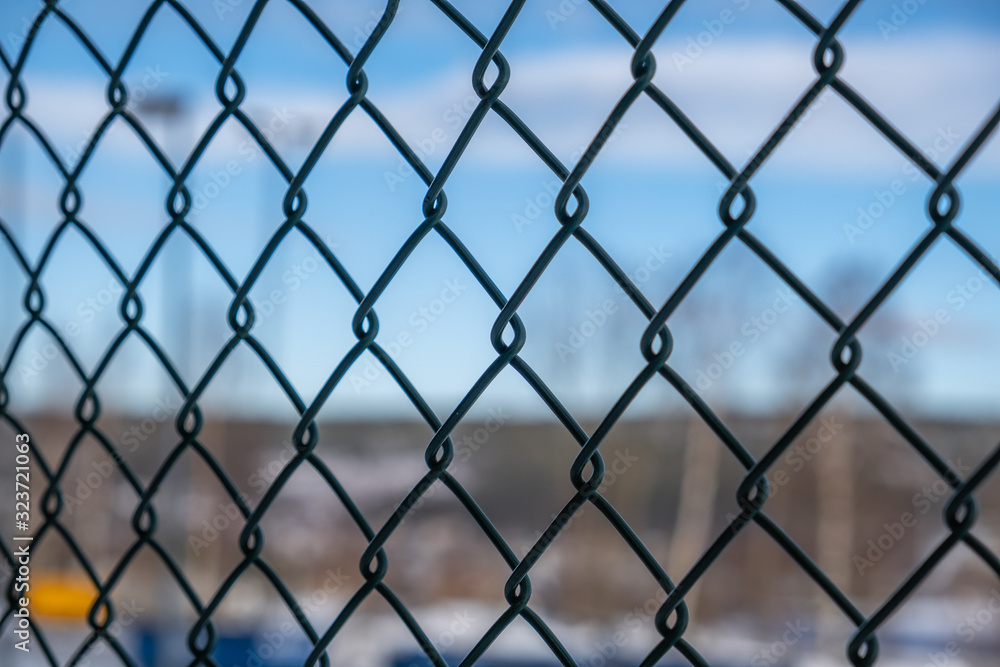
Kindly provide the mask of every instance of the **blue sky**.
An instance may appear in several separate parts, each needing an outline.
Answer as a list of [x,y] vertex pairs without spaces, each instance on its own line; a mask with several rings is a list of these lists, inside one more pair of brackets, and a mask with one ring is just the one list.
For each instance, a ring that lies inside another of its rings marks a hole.
[[[851,316],[927,227],[926,200],[933,186],[844,102],[825,95],[752,181],[759,207],[748,227],[812,287]],[[867,2],[850,20],[839,37],[847,55],[842,76],[939,165],[948,165],[1000,100],[1000,5],[979,1]],[[775,2],[761,0],[689,0],[657,44],[657,82],[734,164],[744,165],[811,81],[814,37]],[[721,229],[716,213],[723,178],[657,107],[640,98],[583,180],[592,204],[585,225],[655,304],[661,305]],[[1000,292],[947,240],[938,245],[860,335],[867,354],[860,371],[890,397],[918,411],[985,413],[996,405]],[[692,384],[736,343],[746,348],[704,391],[715,407],[795,410],[832,375],[828,360],[834,337],[802,303],[793,303],[764,329],[784,285],[757,260],[735,245],[728,249],[670,323],[676,342],[671,361]],[[503,98],[567,164],[574,162],[629,84],[630,48],[587,3],[528,2],[502,47],[513,72]],[[529,335],[523,356],[574,410],[601,415],[644,363],[637,347],[644,320],[591,257],[571,240],[521,308]],[[495,357],[488,337],[497,309],[446,245],[434,234],[424,241],[377,303],[383,343],[443,417]],[[309,222],[328,242],[366,292],[417,223],[425,188],[368,118],[356,111],[340,131],[306,183]],[[556,177],[492,114],[482,125],[446,186],[450,206],[445,219],[509,296],[558,227],[551,207]],[[370,97],[436,172],[477,100],[469,82],[479,50],[427,2],[407,2],[367,66]],[[260,127],[269,127],[277,148],[294,169],[345,98],[345,67],[285,1],[271,0],[237,65],[248,87],[243,107]],[[284,242],[251,292],[259,314],[255,331],[309,401],[354,340],[349,324],[357,306],[300,235]],[[223,127],[187,182],[197,204],[190,218],[240,280],[281,218],[284,181],[234,121]],[[169,8],[163,8],[125,71],[135,110],[176,164],[221,108],[213,93],[218,66]],[[81,178],[82,219],[97,232],[130,277],[165,220],[167,178],[120,120],[102,140]],[[203,260],[176,238],[141,286],[146,323],[192,380],[202,372],[228,336],[225,314],[232,295]],[[41,30],[23,74],[30,114],[70,165],[107,108],[105,76],[64,27],[52,21]],[[60,241],[45,277],[46,313],[90,371],[118,328],[119,287],[77,234]],[[61,180],[22,129],[11,128],[0,147],[0,212],[34,262],[57,220]],[[19,405],[66,404],[79,389],[38,330],[10,363],[8,386]],[[995,138],[961,176],[961,226],[992,255],[1000,254],[1000,234],[993,222],[999,202],[1000,147]],[[245,349],[227,364],[205,400],[232,409],[290,418],[293,412]],[[366,354],[331,397],[328,414],[415,414]],[[109,370],[100,390],[130,410],[172,391],[141,345],[132,340]],[[144,3],[69,0],[64,4],[112,63],[117,63]],[[316,2],[318,12],[355,52],[384,4]],[[199,3],[191,10],[223,50],[229,50],[252,2]],[[536,417],[544,408],[509,368],[480,400],[480,412],[502,405]],[[8,2],[0,10],[0,42],[9,58],[19,49],[24,17],[34,16],[38,2]],[[654,379],[630,414],[648,414],[682,407],[671,388]],[[3,308],[22,302],[25,281],[4,247],[0,252]],[[455,3],[486,34],[505,10],[504,2]],[[144,116],[138,98],[180,99],[183,120]],[[661,9],[653,2],[630,2],[617,9],[640,33]],[[823,22],[832,18],[838,2],[802,2]],[[21,322],[7,317],[0,324],[0,349],[5,350]],[[928,338],[904,364],[892,361],[922,336]],[[855,267],[861,285],[845,289],[844,267]]]

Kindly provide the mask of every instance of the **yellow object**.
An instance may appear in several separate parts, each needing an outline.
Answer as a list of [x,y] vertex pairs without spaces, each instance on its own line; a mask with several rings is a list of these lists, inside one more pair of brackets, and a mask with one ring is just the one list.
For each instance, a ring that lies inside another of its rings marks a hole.
[[87,577],[62,574],[33,574],[28,593],[30,613],[49,617],[75,620],[85,619],[97,597],[97,590]]

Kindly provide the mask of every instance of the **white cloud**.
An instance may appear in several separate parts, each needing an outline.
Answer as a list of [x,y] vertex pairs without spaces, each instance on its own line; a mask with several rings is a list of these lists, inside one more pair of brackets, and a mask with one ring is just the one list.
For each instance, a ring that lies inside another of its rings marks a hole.
[[[993,65],[1000,57],[1000,44],[958,32],[942,36],[930,49],[925,41],[897,39],[889,46],[871,41],[847,46],[843,77],[920,147],[928,148],[942,129],[962,137],[952,148],[966,141],[1000,99],[1000,72]],[[799,42],[774,41],[766,44],[716,43],[680,73],[670,58],[678,44],[665,44],[658,51],[657,83],[734,163],[742,165],[812,81],[811,52]],[[518,112],[564,161],[597,133],[604,119],[631,82],[628,49],[604,46],[583,51],[509,54],[513,75],[502,99]],[[778,163],[791,167],[853,171],[898,166],[902,158],[840,99],[827,99],[779,152]],[[373,78],[369,95],[412,145],[444,135],[450,147],[476,98],[471,89],[471,62],[444,70],[404,88],[384,88]],[[91,87],[72,81],[34,80],[30,89],[29,111],[51,135],[60,152],[75,145],[90,129],[88,122],[108,109]],[[643,99],[625,117],[628,128],[608,151],[608,158],[682,167],[704,159],[657,107]],[[313,125],[307,134],[316,136],[346,96],[340,82],[329,94],[316,85],[304,90],[278,85],[254,98],[274,100],[279,108],[285,103]],[[537,161],[508,128],[494,119],[483,124],[464,159],[515,166]],[[338,154],[354,158],[373,154],[373,146],[389,147],[373,123],[352,119],[334,141]],[[219,109],[218,103],[205,101],[192,112],[195,127],[204,128]],[[233,151],[246,136],[236,131],[220,135],[214,153]],[[134,150],[134,141],[109,136],[107,149]],[[74,114],[65,113],[66,100],[74,100]]]

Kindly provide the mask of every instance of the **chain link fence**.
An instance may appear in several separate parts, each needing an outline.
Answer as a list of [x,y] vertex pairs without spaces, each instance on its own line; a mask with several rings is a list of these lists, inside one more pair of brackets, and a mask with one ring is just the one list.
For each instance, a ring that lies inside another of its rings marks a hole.
[[[0,419],[13,433],[34,435],[10,409],[14,357],[32,329],[45,329],[83,384],[74,406],[75,432],[60,459],[49,461],[33,436],[30,441],[34,517],[31,548],[36,554],[58,537],[65,542],[97,591],[87,618],[89,632],[67,664],[86,664],[95,645],[106,645],[126,665],[142,664],[113,633],[114,623],[131,613],[111,604],[114,592],[142,552],[152,552],[165,566],[197,617],[187,630],[188,665],[218,665],[219,633],[215,617],[231,589],[252,570],[267,579],[311,644],[305,665],[330,665],[328,649],[366,599],[380,596],[400,618],[432,665],[446,667],[446,654],[388,583],[390,538],[425,496],[443,488],[461,504],[510,569],[503,591],[507,607],[460,662],[474,665],[518,618],[528,623],[562,666],[583,665],[533,605],[531,573],[567,524],[588,505],[596,509],[663,590],[654,610],[658,641],[640,664],[708,665],[701,648],[685,636],[690,619],[685,599],[740,534],[755,525],[789,556],[855,627],[845,651],[851,665],[873,665],[879,662],[879,630],[953,549],[965,544],[991,572],[1000,575],[1000,559],[972,530],[978,517],[976,494],[1000,462],[1000,445],[969,470],[958,472],[858,371],[863,351],[857,336],[925,254],[948,240],[995,282],[1000,282],[1000,268],[956,222],[962,202],[958,179],[1000,123],[998,106],[946,166],[939,167],[839,74],[847,53],[837,37],[862,0],[848,0],[826,24],[795,0],[775,0],[813,39],[813,80],[744,167],[734,165],[653,79],[658,66],[651,50],[685,2],[667,2],[647,31],[641,34],[605,0],[588,2],[632,50],[632,79],[576,163],[564,164],[504,99],[504,90],[515,75],[501,49],[525,9],[525,0],[511,1],[492,33],[484,34],[449,1],[430,1],[481,53],[471,67],[475,96],[460,132],[438,170],[431,169],[370,98],[365,67],[394,23],[399,1],[390,0],[364,40],[335,33],[304,0],[288,0],[347,67],[346,96],[298,169],[291,167],[244,108],[248,88],[236,65],[268,2],[255,1],[231,48],[223,49],[181,1],[152,1],[117,61],[110,60],[58,1],[48,0],[26,25],[21,48],[0,50],[7,81],[0,144],[17,128],[25,129],[50,158],[63,183],[58,204],[61,218],[37,261],[32,261],[7,222],[0,220],[0,232],[27,284],[19,309],[2,315],[19,321],[16,334],[0,362]],[[934,184],[926,203],[927,228],[855,316],[846,322],[751,231],[756,205],[753,181],[818,98],[831,91]],[[864,613],[768,513],[768,473],[844,387],[851,386],[949,486],[943,519],[947,535],[872,613]],[[834,376],[761,457],[755,457],[693,385],[672,366],[671,319],[723,250],[733,243],[747,247],[837,335],[828,360]],[[728,184],[718,201],[719,232],[664,304],[651,303],[633,280],[585,228],[590,208],[585,178],[627,112],[643,97],[652,102],[716,168]],[[736,496],[741,509],[686,573],[669,573],[600,490],[611,465],[601,445],[646,384],[665,381],[684,399],[745,471]],[[640,339],[621,342],[640,349],[645,365],[594,429],[585,429],[520,354],[529,333],[518,310],[558,254],[572,239],[594,257],[648,322]],[[569,471],[575,491],[526,553],[517,554],[471,494],[450,471],[458,449],[452,433],[504,369],[517,372],[580,447]],[[446,243],[494,303],[497,314],[489,337],[496,357],[452,412],[441,419],[377,338],[379,300],[420,245],[434,235]],[[307,222],[306,180],[352,114],[368,115],[426,186],[420,221],[368,291],[361,288],[330,243]],[[555,178],[553,234],[513,292],[505,294],[448,224],[448,182],[481,125],[491,117],[509,127]],[[365,352],[373,355],[434,432],[425,449],[426,472],[383,523],[372,524],[318,454],[317,415]],[[352,324],[356,340],[311,402],[306,400],[254,332],[257,313],[248,295],[283,241],[297,231],[314,247],[323,271],[333,273],[356,301]],[[347,510],[367,543],[358,570],[362,581],[331,625],[317,626],[265,555],[262,521],[296,470],[314,468]],[[282,203],[285,218],[270,235],[244,279],[237,277],[190,219],[195,198],[187,181],[222,125],[239,122],[287,184]],[[199,440],[207,421],[199,405],[225,361],[239,349],[250,349],[279,384],[299,415],[288,452],[257,504],[251,505],[213,452]],[[180,164],[174,163],[132,110],[123,77],[157,11],[174,11],[218,63],[215,92],[222,108]],[[82,180],[98,141],[115,121],[127,123],[172,183],[166,204],[170,217],[136,271],[128,273],[80,216]],[[143,319],[147,307],[139,293],[152,263],[175,234],[188,237],[231,290],[228,339],[196,382],[188,385]],[[227,518],[240,526],[238,562],[209,596],[199,594],[159,532],[154,502],[181,456],[192,453],[205,462],[238,511]],[[97,422],[103,412],[99,384],[105,370],[128,339],[142,339],[184,399],[175,411],[176,442],[153,478],[144,482]],[[38,30],[50,21],[63,24],[106,73],[108,111],[73,161],[65,158],[31,116],[30,80],[23,75]],[[43,283],[55,245],[73,230],[83,234],[111,272],[121,330],[89,373],[63,332],[47,316]],[[140,500],[130,520],[134,538],[109,573],[100,575],[65,524],[68,464],[88,437],[100,443]],[[19,624],[18,543],[5,538],[0,547],[5,566],[3,633],[12,633]],[[62,664],[47,639],[47,626],[35,622],[32,637],[48,665]]]

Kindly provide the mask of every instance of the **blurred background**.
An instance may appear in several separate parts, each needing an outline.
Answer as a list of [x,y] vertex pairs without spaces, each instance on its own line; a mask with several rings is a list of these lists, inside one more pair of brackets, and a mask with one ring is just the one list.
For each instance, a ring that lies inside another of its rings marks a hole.
[[[293,432],[300,416],[288,386],[309,406],[357,340],[351,324],[359,304],[311,241],[296,229],[282,239],[248,294],[256,315],[251,332],[289,383],[284,388],[257,350],[234,339],[227,315],[235,293],[206,252],[181,228],[165,236],[172,179],[133,126],[111,111],[107,70],[119,67],[129,97],[124,109],[177,171],[210,136],[184,180],[192,201],[186,220],[241,284],[282,222],[287,179],[244,126],[230,116],[217,129],[219,60],[203,39],[228,56],[255,6],[266,5],[234,64],[247,89],[240,108],[296,173],[347,96],[347,65],[291,1],[225,0],[184,3],[201,34],[171,5],[118,1],[66,0],[34,30],[42,2],[11,0],[0,5],[0,79],[7,96],[0,136],[0,442],[25,429],[35,443],[31,524],[47,530],[32,546],[32,619],[52,651],[17,652],[8,617],[0,641],[3,664],[180,665],[192,662],[187,635],[198,616],[192,597],[207,605],[234,572],[240,575],[213,614],[216,665],[301,665],[313,647],[269,574],[282,581],[321,636],[365,582],[358,564],[370,540],[314,464],[298,465],[262,517],[264,568],[242,569],[240,500],[254,510],[295,455]],[[846,322],[856,315],[930,226],[926,203],[935,184],[837,94],[821,94],[751,181],[758,206],[747,228]],[[951,488],[892,423],[846,385],[767,472],[772,491],[764,509],[867,617],[950,535],[942,517]],[[958,246],[942,237],[857,334],[865,355],[857,371],[960,476],[967,476],[998,444],[1000,297],[996,282]],[[829,358],[838,334],[749,249],[731,242],[667,322],[674,340],[669,362],[754,457],[761,458],[836,375]],[[943,171],[973,139],[1000,100],[1000,5],[982,0],[863,0],[837,36],[847,57],[839,74]],[[813,81],[815,37],[779,1],[688,0],[657,42],[655,82],[738,169],[749,161]],[[640,96],[583,178],[591,206],[583,225],[656,308],[665,303],[723,228],[716,211],[729,182],[653,102]],[[600,445],[608,469],[601,490],[676,583],[740,513],[735,492],[747,471],[675,389],[654,375]],[[692,618],[685,636],[712,665],[841,665],[855,625],[770,536],[753,523],[742,530],[686,597]],[[649,321],[588,251],[570,238],[518,310],[528,336],[520,355],[589,435],[646,365],[638,343]],[[512,75],[501,97],[565,165],[574,166],[630,84],[632,48],[589,3],[581,0],[528,1],[501,45]],[[568,473],[580,445],[520,374],[505,367],[456,425],[453,473],[519,558],[529,551],[575,492]],[[498,356],[489,339],[499,308],[445,240],[433,231],[420,242],[377,301],[378,341],[440,421],[446,420]],[[652,617],[667,595],[599,510],[587,503],[531,569],[532,604],[581,666],[637,665],[659,641]],[[502,589],[512,570],[453,493],[438,481],[386,542],[387,582],[446,659],[457,664],[507,608]],[[366,294],[419,223],[427,185],[361,109],[350,114],[305,180],[305,220]],[[509,298],[559,228],[553,207],[561,181],[495,113],[488,113],[447,181],[447,224]],[[354,362],[319,410],[316,456],[333,474],[376,532],[427,472],[424,454],[435,431],[379,360],[367,350]],[[479,103],[471,78],[480,50],[432,1],[405,1],[366,65],[368,97],[435,174]],[[960,543],[880,629],[880,665],[993,665],[1000,644],[1000,581],[988,562]],[[327,651],[333,665],[431,664],[387,600],[373,593],[352,614]],[[957,181],[962,206],[956,224],[993,259],[1000,250],[1000,143],[985,142]],[[355,55],[386,10],[383,2],[314,0],[307,5]],[[486,666],[559,664],[528,622],[518,618],[484,655]],[[1000,548],[1000,491],[993,476],[980,485],[975,536],[993,552]],[[185,389],[199,387],[200,451],[178,447]],[[114,623],[95,643],[87,618],[101,585],[113,576]],[[492,35],[507,5],[469,0],[452,4],[482,33]],[[640,35],[648,31],[664,4],[644,1],[610,3]],[[138,538],[140,491],[155,481],[156,547]],[[142,331],[125,335],[126,283],[138,278]],[[841,3],[814,0],[797,3],[828,25]],[[0,536],[10,546],[15,506],[8,495],[0,506]],[[83,391],[91,378],[101,405],[92,430],[83,426],[95,406]],[[40,272],[41,320],[28,315],[39,303],[25,265]],[[2,479],[13,479],[14,455],[2,455]],[[12,586],[12,564],[0,559],[0,583]],[[689,664],[673,650],[658,665]],[[23,120],[10,115],[23,94]]]

